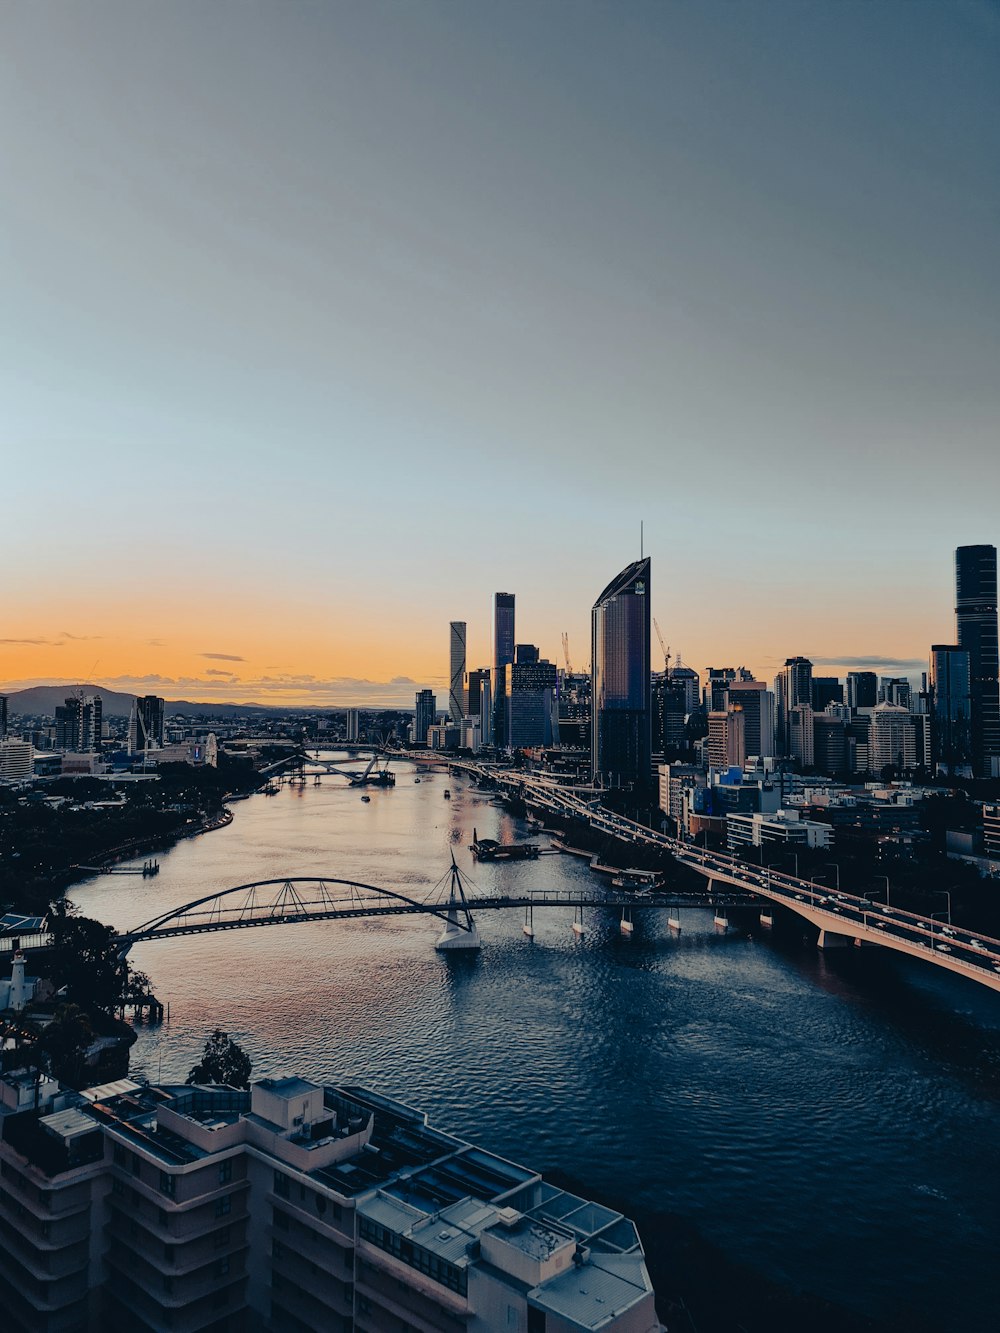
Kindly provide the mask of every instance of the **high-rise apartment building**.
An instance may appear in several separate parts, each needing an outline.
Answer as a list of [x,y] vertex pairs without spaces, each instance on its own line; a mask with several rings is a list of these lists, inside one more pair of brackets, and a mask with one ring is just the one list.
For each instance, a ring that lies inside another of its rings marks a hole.
[[593,778],[613,787],[651,781],[650,614],[650,558],[644,558],[628,566],[604,589],[592,608],[592,772]]
[[723,770],[733,767],[743,768],[746,762],[747,754],[745,739],[745,721],[742,707],[737,706],[722,710],[708,712],[708,733],[707,744],[708,764],[715,769]]
[[868,768],[874,775],[881,775],[886,768],[891,768],[898,775],[923,765],[923,718],[898,705],[882,702],[872,710],[869,723],[868,756]]
[[55,748],[82,753],[100,751],[103,725],[102,710],[102,698],[98,695],[69,697],[63,706],[57,706],[55,713]]
[[134,699],[130,712],[128,742],[129,754],[133,756],[144,752],[162,748],[164,741],[164,720],[165,700],[157,696],[149,695]]
[[933,645],[930,654],[930,691],[932,766],[936,772],[958,776],[972,776],[971,698],[971,669],[968,651],[955,645]]
[[323,1086],[298,1077],[266,1078],[247,1090],[179,1085],[144,1087],[130,1079],[77,1094],[27,1070],[0,1076],[0,1286],[5,1330],[15,1333],[99,1329],[181,1333],[259,1330],[263,1333],[382,1333],[390,1329],[644,1333],[659,1326],[640,1239],[633,1223],[614,1210],[565,1193],[535,1172],[430,1127],[422,1113],[357,1085]]
[[468,714],[468,700],[466,652],[467,627],[465,622],[451,621],[450,625],[449,646],[449,661],[450,667],[449,682],[449,715],[452,723],[460,726],[463,718]]
[[6,739],[8,730],[8,699],[6,695],[0,695],[0,740]]
[[437,707],[435,692],[430,689],[424,689],[416,693],[415,704],[414,743],[418,745],[426,745],[428,741],[428,730],[435,724]]
[[765,682],[753,681],[734,681],[729,684],[726,694],[727,706],[740,706],[744,716],[746,755],[767,758],[774,756],[774,694],[768,690]]
[[813,768],[815,764],[814,711],[810,703],[800,703],[793,706],[788,712],[788,754],[801,771]]
[[360,710],[356,708],[350,708],[346,710],[345,727],[345,738],[347,742],[358,742],[360,734]]
[[497,591],[494,595],[493,610],[493,666],[492,677],[493,699],[493,744],[501,749],[509,743],[505,733],[506,721],[506,706],[503,692],[506,678],[504,669],[514,661],[515,633],[515,595]]
[[879,682],[878,701],[893,704],[899,707],[910,708],[913,695],[912,682],[906,677],[882,677]]
[[853,711],[864,708],[872,708],[878,703],[878,678],[876,672],[866,671],[855,671],[847,673],[847,704]]
[[975,776],[981,777],[1000,776],[1000,659],[998,647],[997,551],[993,545],[960,546],[956,551],[956,610],[958,646],[968,652],[970,661],[972,757]]

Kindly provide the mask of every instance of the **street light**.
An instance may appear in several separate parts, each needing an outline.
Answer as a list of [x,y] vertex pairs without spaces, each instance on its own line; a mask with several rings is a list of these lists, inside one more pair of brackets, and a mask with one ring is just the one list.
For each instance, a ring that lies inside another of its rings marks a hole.
[[884,879],[886,886],[886,904],[888,907],[890,901],[889,894],[890,890],[889,879],[888,875],[875,875],[874,879]]
[[949,927],[952,923],[951,892],[947,890],[936,890],[934,894],[945,896],[947,901],[947,918]]
[[831,867],[835,870],[836,876],[836,889],[839,894],[840,890],[840,880],[839,863],[821,863]]

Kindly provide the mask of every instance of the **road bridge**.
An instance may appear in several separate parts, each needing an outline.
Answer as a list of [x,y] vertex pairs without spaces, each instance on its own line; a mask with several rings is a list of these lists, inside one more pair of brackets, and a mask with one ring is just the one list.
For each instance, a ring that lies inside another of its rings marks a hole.
[[807,879],[752,865],[729,853],[711,851],[657,832],[600,805],[598,799],[586,799],[570,788],[535,775],[457,760],[451,765],[523,798],[527,804],[563,817],[584,820],[590,827],[634,845],[661,849],[708,879],[710,885],[723,883],[789,909],[818,928],[818,946],[825,949],[850,945],[874,945],[895,950],[1000,991],[1000,941],[926,916],[871,902],[867,897],[819,887]]

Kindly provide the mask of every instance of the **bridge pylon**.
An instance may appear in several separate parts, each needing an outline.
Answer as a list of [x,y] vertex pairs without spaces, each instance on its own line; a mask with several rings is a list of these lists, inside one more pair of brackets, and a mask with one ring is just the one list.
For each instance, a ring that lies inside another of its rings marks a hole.
[[451,858],[451,879],[449,892],[445,928],[434,944],[437,951],[471,950],[481,949],[481,942],[478,930],[468,906],[459,870],[452,851]]

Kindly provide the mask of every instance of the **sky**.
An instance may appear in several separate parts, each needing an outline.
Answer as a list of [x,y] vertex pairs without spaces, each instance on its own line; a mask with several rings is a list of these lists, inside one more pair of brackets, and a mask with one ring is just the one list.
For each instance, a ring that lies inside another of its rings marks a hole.
[[561,664],[564,630],[575,668],[589,661],[589,609],[598,593],[638,552],[643,521],[654,612],[672,652],[694,667],[746,664],[769,680],[788,655],[806,654],[829,675],[867,665],[891,675],[919,673],[931,643],[953,640],[953,547],[1000,538],[1000,5],[977,0],[665,2],[238,2],[148,4],[38,0],[0,6],[0,688],[85,680],[168,697],[324,705],[412,703],[416,686],[447,692],[449,620],[469,622],[469,667],[489,662],[492,592],[516,592],[518,637]]

